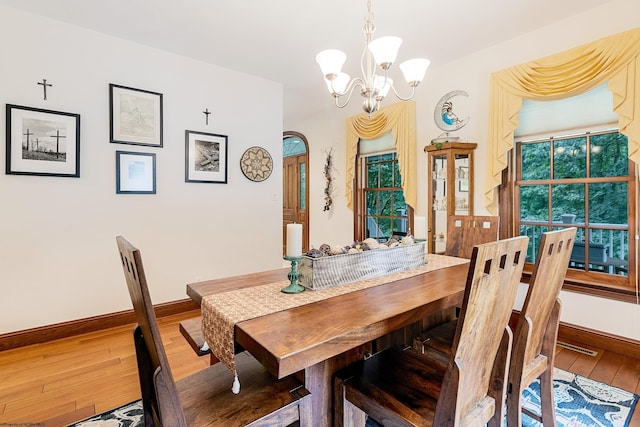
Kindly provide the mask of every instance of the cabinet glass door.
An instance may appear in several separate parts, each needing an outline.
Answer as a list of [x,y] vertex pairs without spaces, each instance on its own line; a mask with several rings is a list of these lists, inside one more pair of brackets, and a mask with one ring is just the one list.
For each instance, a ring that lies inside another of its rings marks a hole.
[[432,252],[437,253],[443,253],[445,249],[445,243],[447,220],[447,214],[448,194],[447,189],[448,167],[448,156],[444,154],[442,155],[436,155],[432,156],[432,169],[433,173],[432,182],[432,192],[433,198],[432,203],[433,209],[431,213],[432,217],[432,225],[433,241]]
[[440,146],[431,145],[424,148],[428,155],[428,167],[431,183],[429,187],[428,214],[428,230],[429,248],[432,253],[444,253],[446,248],[447,230],[448,217],[452,215],[473,215],[473,150],[477,147],[475,143],[451,142],[453,143],[444,143]]
[[454,207],[455,215],[470,215],[469,208],[469,156],[466,154],[456,154],[454,162],[455,171],[454,172],[454,189],[455,197],[454,201],[455,205]]

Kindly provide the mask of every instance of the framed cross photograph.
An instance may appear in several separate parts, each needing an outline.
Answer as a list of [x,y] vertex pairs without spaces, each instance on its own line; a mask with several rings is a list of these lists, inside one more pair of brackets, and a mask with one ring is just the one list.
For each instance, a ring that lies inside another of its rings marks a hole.
[[122,151],[116,151],[116,194],[156,194],[156,153],[150,153],[130,152]]
[[228,136],[187,130],[185,133],[185,182],[216,183],[227,184],[227,137]]
[[161,147],[163,146],[163,95],[159,93],[112,84],[109,84],[110,114],[110,142],[115,143]]
[[80,114],[47,110],[22,106],[6,104],[6,174],[70,177],[80,177]]

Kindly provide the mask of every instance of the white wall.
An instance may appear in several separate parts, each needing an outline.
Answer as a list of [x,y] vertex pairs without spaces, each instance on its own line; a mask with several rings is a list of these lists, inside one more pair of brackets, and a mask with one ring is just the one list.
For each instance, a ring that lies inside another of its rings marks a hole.
[[[185,286],[188,282],[280,267],[282,242],[281,221],[282,85],[25,13],[0,6],[0,136],[5,134],[5,103],[81,114],[81,178],[0,175],[0,334],[131,308],[116,248],[115,236],[121,234],[141,249],[154,303],[186,299]],[[157,148],[109,143],[109,82],[164,93],[164,148]],[[184,134],[186,129],[229,135],[228,184],[184,183]],[[115,195],[115,154],[116,150],[157,153],[157,195]],[[266,148],[274,158],[274,172],[268,180],[257,184],[245,178],[238,167],[241,154],[254,144]],[[44,102],[42,88],[35,83],[45,78],[52,84]],[[207,107],[212,113],[207,127],[202,112]]]
[[[6,103],[81,114],[81,178],[70,178],[0,175],[0,334],[131,308],[120,269],[114,237],[121,233],[141,248],[154,303],[184,299],[187,282],[281,267],[281,138],[283,129],[303,132],[310,144],[310,243],[349,243],[353,235],[353,215],[344,198],[345,162],[345,117],[360,113],[357,99],[343,111],[335,108],[328,93],[318,116],[288,119],[282,127],[282,87],[278,84],[0,6],[0,115],[0,135],[5,131],[4,109]],[[482,205],[486,153],[488,83],[489,73],[636,27],[640,4],[635,0],[619,0],[448,64],[433,64],[417,93],[419,199],[416,215],[426,215],[426,157],[422,148],[441,133],[433,121],[433,108],[440,97],[451,90],[468,91],[470,123],[456,135],[479,144],[476,153],[475,198],[476,214],[486,213]],[[109,143],[108,83],[114,83],[164,93],[164,148],[153,148]],[[563,321],[640,340],[640,309],[635,305],[564,292]],[[184,129],[229,135],[229,176],[227,185],[184,183]],[[115,150],[157,153],[157,195],[115,195]],[[254,144],[268,148],[274,159],[274,174],[264,183],[252,183],[242,175],[237,164],[243,151]],[[334,147],[334,206],[330,212],[323,212],[325,151]],[[44,102],[41,87],[35,84],[45,78],[54,84]],[[209,126],[204,126],[203,108],[213,111]]]
[[[345,158],[345,122],[338,109],[334,105],[330,96],[327,92],[328,101],[322,113],[318,116],[297,119],[291,122],[285,122],[284,129],[293,130],[303,133],[308,140],[309,150],[309,199],[308,203],[309,219],[309,241],[311,247],[319,248],[322,243],[347,245],[353,241],[353,212],[347,208],[345,194],[346,165]],[[324,174],[324,169],[327,153],[331,150],[333,157],[332,184],[332,195],[333,205],[329,211],[324,211],[324,193],[326,182]]]
[[[475,155],[475,189],[474,198],[475,214],[488,214],[483,204],[485,161],[487,154],[489,76],[493,72],[562,51],[614,34],[637,27],[640,13],[640,3],[635,0],[618,0],[525,35],[502,43],[447,64],[432,64],[423,83],[416,90],[418,142],[416,148],[419,161],[419,198],[416,215],[426,215],[426,156],[422,148],[441,133],[433,121],[433,109],[441,96],[453,90],[463,90],[469,93],[468,110],[464,113],[472,118],[464,128],[454,134],[462,140],[479,143]],[[348,241],[352,238],[353,217],[344,200],[345,118],[361,112],[357,98],[344,110],[339,110],[332,105],[331,97],[327,94],[323,112],[314,117],[294,118],[286,120],[285,128],[301,132],[308,138],[311,149],[310,168],[310,201],[311,243],[317,245],[323,242],[332,244]],[[563,305],[562,321],[634,339],[640,339],[640,306],[567,292],[562,292]],[[318,151],[330,145],[336,146],[336,167],[339,167],[336,182],[340,187],[336,190],[335,209],[329,214],[323,213],[321,203],[324,186],[322,175],[324,159]],[[452,101],[466,100],[458,97]],[[395,102],[390,95],[388,102]]]

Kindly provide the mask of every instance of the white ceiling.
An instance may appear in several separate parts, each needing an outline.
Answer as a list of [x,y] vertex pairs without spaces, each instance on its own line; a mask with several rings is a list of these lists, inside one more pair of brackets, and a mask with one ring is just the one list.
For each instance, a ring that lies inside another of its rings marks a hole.
[[[0,4],[24,10],[139,43],[173,52],[242,72],[282,83],[284,88],[284,117],[317,112],[318,104],[307,99],[330,98],[315,60],[315,55],[325,48],[337,48],[347,53],[346,72],[353,76],[360,74],[359,60],[364,44],[362,29],[366,8],[366,0],[321,0],[314,2],[302,0],[1,0]],[[434,67],[613,0],[372,0],[376,36],[397,35],[404,39],[397,62],[414,57],[427,57]]]

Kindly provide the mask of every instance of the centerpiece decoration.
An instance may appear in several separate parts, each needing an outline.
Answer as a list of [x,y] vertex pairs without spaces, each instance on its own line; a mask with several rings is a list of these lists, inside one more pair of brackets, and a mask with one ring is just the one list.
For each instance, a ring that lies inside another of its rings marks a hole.
[[313,248],[303,255],[298,265],[299,283],[306,288],[313,290],[325,289],[344,284],[420,267],[425,264],[425,251],[424,242],[416,242],[412,236],[406,236],[401,238],[393,237],[386,242],[381,242],[373,238],[367,238],[361,242],[357,241],[347,246],[323,244],[318,248]]

